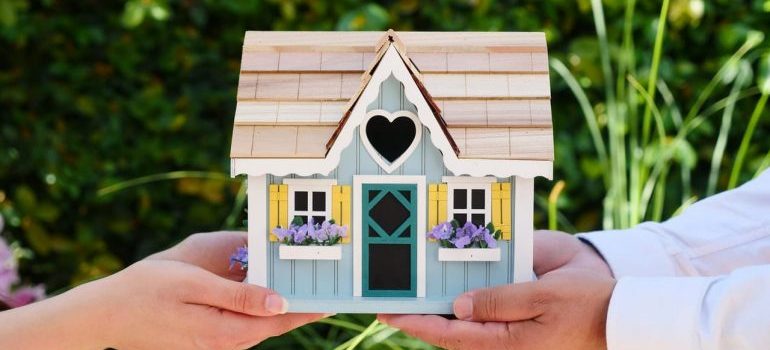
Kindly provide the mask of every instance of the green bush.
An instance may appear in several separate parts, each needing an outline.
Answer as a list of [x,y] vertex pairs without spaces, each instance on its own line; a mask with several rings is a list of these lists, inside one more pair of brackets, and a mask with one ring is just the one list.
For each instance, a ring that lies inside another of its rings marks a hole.
[[[515,1],[437,1],[397,0],[362,4],[354,0],[332,1],[308,0],[243,2],[146,0],[61,2],[57,1],[0,0],[0,210],[6,222],[4,236],[31,249],[35,257],[23,262],[22,273],[31,282],[45,283],[52,293],[113,272],[157,250],[167,247],[193,232],[237,227],[244,218],[242,182],[229,178],[228,152],[243,31],[249,30],[409,30],[546,31],[552,63],[552,82],[556,151],[556,178],[567,184],[560,196],[553,196],[553,208],[559,207],[558,228],[573,231],[629,226],[646,219],[664,219],[696,199],[749,178],[770,162],[770,125],[759,95],[768,93],[768,44],[757,33],[770,33],[770,0],[670,0],[660,23],[661,2],[605,1],[600,14],[597,0]],[[307,327],[266,343],[262,347],[328,348],[351,340],[366,348],[411,348],[421,346],[372,321],[371,316],[339,316],[323,324]],[[537,205],[544,210],[552,183],[539,179]],[[538,209],[536,226],[545,228],[546,213]],[[733,171],[737,155],[744,154],[742,170]],[[387,337],[391,343],[375,345]]]

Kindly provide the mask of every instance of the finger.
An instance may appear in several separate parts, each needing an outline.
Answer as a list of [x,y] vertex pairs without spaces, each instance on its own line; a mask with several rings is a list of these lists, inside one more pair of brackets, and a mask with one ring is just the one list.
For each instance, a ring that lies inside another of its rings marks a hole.
[[326,314],[289,314],[266,317],[256,317],[232,312],[224,310],[219,318],[215,327],[221,335],[225,335],[230,339],[230,343],[236,343],[234,347],[243,349],[250,348],[270,337],[277,336],[307,324],[329,316]]
[[411,336],[442,348],[450,349],[501,349],[505,344],[507,349],[516,346],[511,341],[508,330],[509,326],[504,323],[491,322],[481,323],[459,320],[450,320],[437,315],[379,315],[378,320]]
[[257,316],[270,316],[287,313],[288,302],[276,292],[256,285],[228,280],[201,269],[197,269],[190,277],[193,281],[193,289],[184,293],[184,302],[195,304],[207,305],[239,313]]
[[237,281],[243,281],[246,275],[245,271],[238,267],[230,268],[229,258],[235,252],[238,247],[242,247],[247,245],[247,233],[238,231],[222,231],[220,232],[199,233],[190,236],[177,245],[167,250],[152,255],[146,258],[150,260],[171,260],[183,262],[203,268],[225,278]]
[[568,263],[576,253],[575,244],[566,244],[567,241],[571,243],[572,237],[567,237],[564,233],[544,230],[538,230],[534,232],[534,258],[533,265],[536,275],[540,276],[546,273],[559,268]]
[[328,314],[288,314],[284,315],[280,315],[267,318],[256,318],[252,317],[246,321],[242,326],[244,330],[242,339],[240,339],[239,348],[250,348],[268,338],[280,335],[302,326],[316,321],[329,316]]
[[505,285],[491,288],[475,290],[461,295],[456,299],[453,305],[455,316],[462,320],[485,321],[519,321],[533,319],[543,314],[547,293],[541,286],[541,281]]

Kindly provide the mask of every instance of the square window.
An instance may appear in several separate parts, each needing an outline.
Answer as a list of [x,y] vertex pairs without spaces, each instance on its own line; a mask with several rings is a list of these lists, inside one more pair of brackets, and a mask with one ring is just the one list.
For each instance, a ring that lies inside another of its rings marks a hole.
[[313,192],[312,195],[312,210],[315,211],[325,211],[326,199],[325,201],[326,196],[325,192]]
[[325,221],[326,220],[325,216],[313,216],[313,220],[314,224],[319,224]]
[[473,189],[471,195],[471,199],[472,199],[471,203],[472,209],[484,209],[485,207],[485,190],[481,189]]
[[461,213],[455,213],[453,219],[457,221],[460,226],[464,225],[467,221],[467,214]]
[[302,191],[298,191],[294,192],[294,210],[299,211],[307,211],[308,209],[308,192]]
[[474,224],[478,226],[484,226],[487,224],[483,221],[485,221],[485,215],[483,214],[472,214],[471,217],[472,217],[471,222]]
[[295,218],[299,218],[301,219],[303,224],[306,224],[308,221],[308,216],[300,215],[296,216],[295,217]]
[[467,190],[463,189],[455,189],[453,192],[453,205],[454,209],[467,209]]

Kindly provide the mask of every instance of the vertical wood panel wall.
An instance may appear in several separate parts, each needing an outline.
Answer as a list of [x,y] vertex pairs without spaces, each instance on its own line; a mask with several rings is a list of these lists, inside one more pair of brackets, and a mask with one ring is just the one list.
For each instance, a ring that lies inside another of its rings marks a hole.
[[[270,242],[268,262],[269,286],[284,295],[295,297],[315,297],[320,298],[343,297],[353,297],[353,243],[342,245],[342,261],[311,261],[279,260],[278,243]],[[456,295],[468,290],[513,282],[513,240],[499,241],[501,250],[501,262],[438,262],[438,243],[428,241],[426,249],[426,298],[443,298]],[[400,167],[393,171],[391,175],[425,175],[427,184],[440,183],[443,176],[452,175],[443,165],[441,152],[431,143],[429,130],[423,126],[423,133],[419,146]],[[368,154],[357,131],[350,145],[343,151],[338,168],[327,176],[316,175],[311,178],[333,178],[337,180],[338,185],[352,185],[354,175],[387,175]],[[416,113],[416,107],[405,98],[401,83],[391,76],[383,82],[379,97],[368,106],[367,110],[382,109],[389,111],[408,110]],[[281,184],[284,177],[268,176],[268,182],[272,184]],[[505,178],[498,181],[513,182],[513,178]],[[511,199],[515,198],[513,184],[511,190]],[[354,227],[357,218],[353,218],[350,227]],[[426,211],[426,218],[428,207],[418,209]],[[351,196],[357,196],[361,194],[353,192]],[[426,234],[423,230],[417,234]]]

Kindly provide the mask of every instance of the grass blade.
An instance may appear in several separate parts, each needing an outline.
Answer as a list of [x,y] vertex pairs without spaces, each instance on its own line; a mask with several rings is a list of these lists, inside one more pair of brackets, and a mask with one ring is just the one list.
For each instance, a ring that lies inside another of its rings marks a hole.
[[175,172],[160,173],[141,177],[121,182],[102,188],[97,191],[97,196],[104,196],[127,189],[131,187],[138,186],[154,182],[187,178],[195,178],[210,179],[226,181],[234,181],[231,177],[225,173],[197,171],[173,171]]
[[[648,78],[648,84],[646,93],[653,102],[656,91],[656,84],[661,57],[666,23],[670,0],[664,0],[659,15],[658,24],[654,46],[651,66]],[[641,145],[646,145],[649,140],[650,127],[652,110],[651,109],[652,104],[648,102],[646,105],[643,117],[642,136]]]
[[737,103],[737,99],[741,90],[748,81],[750,75],[750,71],[748,67],[742,66],[737,75],[727,99],[726,107],[724,110],[718,138],[712,155],[711,164],[707,185],[706,196],[710,196],[716,193],[718,179],[721,165],[726,148],[735,108]]
[[745,160],[746,154],[748,150],[750,140],[753,135],[761,115],[767,103],[769,93],[763,93],[757,103],[752,114],[748,125],[741,142],[731,174],[728,184],[728,189],[732,189],[735,188],[739,179],[741,169]]

